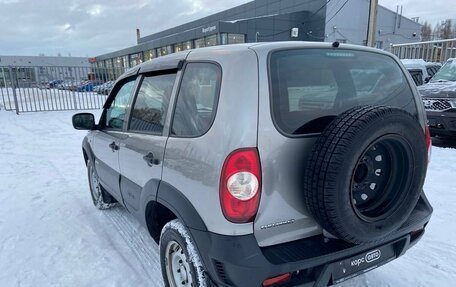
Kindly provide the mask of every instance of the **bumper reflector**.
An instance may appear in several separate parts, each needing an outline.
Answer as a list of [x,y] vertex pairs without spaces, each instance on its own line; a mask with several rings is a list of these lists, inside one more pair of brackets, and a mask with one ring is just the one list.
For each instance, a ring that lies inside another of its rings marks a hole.
[[263,286],[265,287],[283,283],[289,281],[291,277],[291,273],[287,273],[285,274],[284,274],[274,277],[268,279],[263,282]]

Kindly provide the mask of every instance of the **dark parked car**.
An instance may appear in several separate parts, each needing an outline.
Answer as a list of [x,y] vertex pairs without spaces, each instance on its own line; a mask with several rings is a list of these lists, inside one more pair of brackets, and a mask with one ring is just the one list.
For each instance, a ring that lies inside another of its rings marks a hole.
[[396,57],[377,49],[334,43],[276,42],[220,46],[181,52],[148,61],[128,71],[115,84],[97,124],[92,114],[76,114],[73,118],[74,128],[90,130],[82,145],[93,204],[100,209],[110,208],[119,203],[136,217],[159,245],[161,265],[165,286],[228,286],[249,287],[272,286],[326,286],[344,281],[396,259],[419,241],[431,216],[432,209],[422,188],[427,168],[430,140],[423,103],[404,67]]
[[419,87],[419,92],[421,93],[425,108],[426,109],[431,133],[434,136],[456,138],[456,59],[449,59],[444,65],[434,76],[431,81],[427,84]]

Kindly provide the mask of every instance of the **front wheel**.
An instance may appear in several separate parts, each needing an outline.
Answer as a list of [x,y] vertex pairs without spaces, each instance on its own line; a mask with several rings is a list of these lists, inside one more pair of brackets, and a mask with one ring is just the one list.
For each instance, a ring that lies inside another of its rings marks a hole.
[[183,225],[181,221],[176,219],[171,221],[164,226],[161,234],[160,243],[160,254],[161,268],[164,281],[166,287],[202,287],[211,286],[210,282],[197,249],[191,237],[187,228]]
[[110,195],[104,191],[99,181],[99,178],[94,167],[93,163],[89,160],[87,163],[88,173],[89,185],[91,193],[92,200],[95,207],[101,210],[108,209],[116,205],[116,200]]

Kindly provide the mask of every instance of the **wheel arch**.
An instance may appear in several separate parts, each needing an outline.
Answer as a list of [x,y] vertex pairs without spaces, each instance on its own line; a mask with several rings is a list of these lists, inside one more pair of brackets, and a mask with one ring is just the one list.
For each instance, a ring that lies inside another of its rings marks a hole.
[[145,223],[152,238],[158,243],[159,242],[162,229],[166,223],[174,219],[180,219],[187,228],[192,229],[196,229],[202,231],[207,231],[207,228],[198,212],[188,199],[181,192],[171,185],[162,181],[159,186],[156,198],[148,201],[145,205],[144,211],[145,219]]
[[94,155],[89,142],[87,136],[86,136],[83,141],[82,146],[83,155],[86,166],[87,166],[87,162],[90,160],[93,161],[94,157]]

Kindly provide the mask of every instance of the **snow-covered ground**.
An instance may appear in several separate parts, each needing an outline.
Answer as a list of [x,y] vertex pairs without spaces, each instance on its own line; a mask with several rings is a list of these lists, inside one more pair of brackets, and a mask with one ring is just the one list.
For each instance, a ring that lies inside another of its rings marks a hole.
[[[75,112],[57,112],[25,113],[17,116],[12,112],[0,110],[0,286],[163,286],[159,265],[158,248],[146,231],[122,208],[101,212],[92,207],[81,151],[81,142],[85,132],[72,130],[71,117]],[[401,258],[364,275],[344,283],[340,286],[440,286],[454,286],[456,281],[456,223],[453,218],[456,207],[456,149],[446,148],[435,148],[425,187],[428,196],[434,207],[434,214],[422,241]]]

